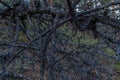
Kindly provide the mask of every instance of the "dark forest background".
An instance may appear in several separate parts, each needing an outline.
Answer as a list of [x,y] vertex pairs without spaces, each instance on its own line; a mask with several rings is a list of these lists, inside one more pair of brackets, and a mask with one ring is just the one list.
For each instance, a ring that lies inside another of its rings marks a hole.
[[120,80],[120,0],[0,0],[0,80]]

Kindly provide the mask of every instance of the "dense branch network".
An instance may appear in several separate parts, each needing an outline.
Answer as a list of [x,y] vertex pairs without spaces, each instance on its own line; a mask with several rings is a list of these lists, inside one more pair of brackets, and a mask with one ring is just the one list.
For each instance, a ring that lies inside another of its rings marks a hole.
[[[13,0],[13,2],[9,3],[7,3],[2,0],[0,0],[0,2],[2,5],[0,8],[0,20],[4,22],[6,24],[4,25],[10,26],[13,28],[14,32],[14,38],[12,42],[11,43],[3,42],[0,43],[0,46],[6,46],[10,47],[10,53],[14,52],[15,48],[21,48],[19,49],[18,49],[16,54],[9,54],[13,56],[12,57],[10,56],[7,63],[4,67],[3,69],[3,73],[5,73],[7,68],[8,68],[14,59],[16,59],[18,55],[19,55],[25,51],[27,49],[32,49],[39,53],[40,54],[35,54],[38,55],[41,59],[38,61],[41,62],[40,71],[40,79],[43,80],[44,80],[44,78],[45,70],[49,70],[50,69],[61,60],[72,53],[80,53],[75,49],[69,50],[69,47],[66,51],[66,46],[68,42],[64,43],[61,42],[60,39],[56,40],[57,45],[54,44],[56,43],[51,41],[57,38],[53,38],[55,37],[57,33],[56,33],[59,28],[64,27],[64,24],[72,25],[74,27],[71,29],[75,30],[78,29],[80,33],[81,32],[90,31],[93,33],[95,39],[96,38],[102,37],[105,41],[107,45],[115,51],[117,51],[115,49],[110,46],[108,42],[114,43],[115,44],[119,44],[119,41],[117,41],[114,39],[105,35],[101,32],[97,30],[98,29],[96,28],[101,26],[98,24],[103,24],[108,25],[113,28],[117,29],[119,32],[120,26],[120,20],[115,18],[113,18],[107,15],[104,10],[109,7],[113,6],[114,5],[119,5],[120,3],[120,1],[108,3],[108,4],[94,8],[84,11],[77,11],[76,8],[79,2],[79,0],[74,0],[77,2],[75,2],[71,0],[66,0],[67,6],[66,8],[52,6],[48,4],[46,0],[41,1],[39,0],[32,0],[34,1],[32,4],[32,5],[22,0]],[[55,51],[59,51],[56,53],[64,53],[64,55],[60,58],[56,60],[55,60],[48,65],[46,67],[47,57],[47,52],[51,52],[52,53],[57,52]],[[22,31],[26,36],[28,40],[28,42],[24,44],[24,43],[19,45],[17,42],[20,31]],[[34,31],[35,30],[39,32],[33,32],[36,34],[33,36],[31,36],[32,32],[30,33],[28,25],[32,26],[32,31]],[[6,59],[6,55],[8,54],[0,55],[0,57],[1,61],[3,58],[3,62],[5,62],[4,59]],[[75,35],[73,34],[67,39],[70,39]],[[83,48],[83,45],[82,47],[79,45],[80,48]],[[86,62],[86,64],[89,64],[87,61]],[[85,44],[84,47],[86,47]],[[90,47],[86,48],[89,49],[89,48]],[[93,55],[95,54],[90,54]]]
[[[108,38],[101,34],[96,30],[97,24],[98,23],[106,24],[118,29],[120,29],[120,24],[119,19],[114,19],[107,16],[101,15],[96,13],[98,12],[103,9],[104,9],[113,5],[117,5],[120,4],[120,2],[112,2],[102,6],[85,11],[81,12],[77,12],[75,9],[74,3],[70,0],[67,0],[68,8],[69,9],[65,9],[56,7],[52,7],[48,5],[42,7],[41,2],[35,0],[32,6],[28,4],[23,1],[15,2],[12,3],[14,4],[8,4],[1,0],[0,1],[0,2],[3,6],[0,9],[1,9],[0,12],[1,20],[4,19],[11,23],[15,25],[20,25],[20,27],[26,35],[31,41],[30,41],[29,45],[33,43],[35,41],[41,37],[43,37],[51,33],[52,32],[57,31],[55,30],[64,24],[68,22],[70,22],[74,24],[72,25],[76,24],[75,25],[80,31],[84,31],[91,30],[94,34],[95,38],[98,34],[103,37],[104,37],[108,40],[113,43],[117,43],[112,40]],[[43,22],[46,21],[52,21],[52,24],[57,26],[52,26],[54,27],[50,29],[45,32],[39,36],[32,40],[30,37],[30,36],[26,30],[26,27],[24,21],[27,20],[28,20],[31,25],[33,25],[31,18],[36,18],[39,17]],[[58,15],[60,16],[57,19],[54,18]],[[60,22],[56,22],[56,21],[60,20],[58,21]],[[47,16],[47,17],[45,16],[46,14]],[[55,19],[55,21],[53,20]],[[23,47],[25,47],[24,45]]]

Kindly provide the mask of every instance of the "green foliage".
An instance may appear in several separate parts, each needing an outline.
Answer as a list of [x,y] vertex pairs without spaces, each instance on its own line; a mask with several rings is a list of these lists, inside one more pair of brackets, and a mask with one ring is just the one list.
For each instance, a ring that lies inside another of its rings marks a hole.
[[111,0],[100,0],[101,2],[101,4],[105,4],[111,2]]
[[20,40],[22,42],[27,42],[28,40],[26,36],[23,32],[24,31],[20,31],[19,34],[18,40]]
[[72,39],[71,41],[74,43],[84,44],[87,45],[95,45],[98,41],[98,40],[92,37],[86,33],[84,32],[78,32]]
[[115,66],[116,71],[119,72],[120,72],[120,62],[117,62]]
[[[85,44],[85,45],[94,45],[97,44],[98,41],[98,39],[95,39],[93,36],[93,35],[90,35],[88,33],[84,32],[77,31],[76,33],[75,32],[73,32],[73,29],[70,29],[69,27],[67,27],[67,24],[65,24],[63,27],[61,27],[59,31],[60,31],[59,37],[60,39],[65,40],[67,39],[67,37],[71,37],[72,36],[72,38],[69,39],[70,42],[74,44]],[[73,35],[75,33],[75,35]],[[73,35],[73,36],[72,35]]]
[[105,49],[104,47],[105,54],[106,52],[109,56],[113,56],[115,53],[116,55],[115,50],[114,52],[111,48],[107,47]]
[[54,6],[60,7],[64,7],[63,6],[65,3],[65,1],[63,0],[53,0],[54,2]]

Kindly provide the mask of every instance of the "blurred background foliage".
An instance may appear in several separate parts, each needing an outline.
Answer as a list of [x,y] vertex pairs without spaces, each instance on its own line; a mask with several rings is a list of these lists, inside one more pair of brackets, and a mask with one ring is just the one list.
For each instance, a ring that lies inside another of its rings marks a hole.
[[[69,43],[74,44],[77,46],[84,45],[93,46],[97,46],[95,47],[99,46],[102,51],[109,56],[115,55],[115,51],[111,49],[111,48],[107,46],[101,38],[95,38],[92,32],[90,31],[81,32],[77,30],[68,23],[65,24],[56,31],[57,36],[56,37],[62,41],[64,42],[65,41]],[[12,42],[13,37],[14,39],[13,35],[15,35],[14,28],[11,24],[11,26],[6,26],[7,23],[4,22],[4,20],[1,20],[0,25],[0,42]],[[27,22],[25,23],[26,27],[29,31],[31,36],[32,36],[33,39],[35,37],[33,36],[39,35],[35,33],[40,32],[44,31],[43,32],[49,27],[47,27],[45,25],[45,23],[41,23],[37,22],[37,19],[32,19],[32,20],[34,24],[34,28],[32,25]],[[120,64],[119,60],[117,63],[116,61],[112,59],[107,59],[103,57],[105,56],[100,56],[99,55],[100,59],[99,61],[101,62],[102,65],[102,63],[107,65],[108,66],[113,66],[113,69],[120,73]],[[65,0],[51,0],[52,2],[50,3],[51,5],[52,6],[67,8]],[[82,0],[80,1],[84,3],[80,3],[79,4],[83,6],[79,6],[81,10],[81,7],[83,7],[86,11],[85,6],[88,10],[89,8],[87,7],[91,7],[90,8],[94,6],[94,5],[91,6],[95,0]],[[20,31],[18,35],[19,35],[18,40],[17,42],[20,43],[26,43],[28,42],[28,38],[27,37],[24,33],[23,31]],[[95,1],[101,4],[99,5],[103,5],[107,3],[111,2],[111,0],[97,0]],[[3,0],[5,1],[9,3],[10,3],[11,0]],[[109,29],[105,29],[106,32],[110,30]],[[87,4],[84,2],[88,2],[90,4]],[[102,27],[101,31],[104,31]],[[39,27],[39,25],[40,25],[43,27]],[[28,69],[27,66],[25,70]],[[18,63],[17,67],[19,65]],[[22,70],[24,71],[23,68]],[[113,15],[115,15],[114,13]],[[39,31],[38,29],[39,28]]]

